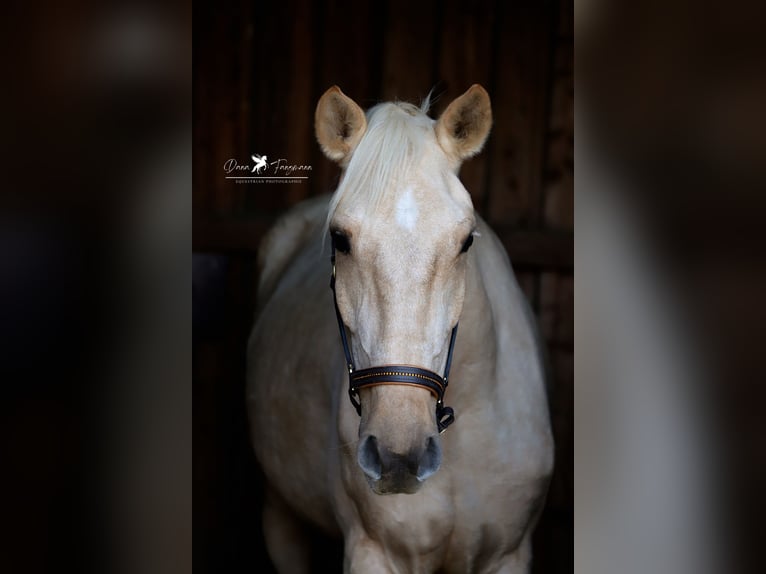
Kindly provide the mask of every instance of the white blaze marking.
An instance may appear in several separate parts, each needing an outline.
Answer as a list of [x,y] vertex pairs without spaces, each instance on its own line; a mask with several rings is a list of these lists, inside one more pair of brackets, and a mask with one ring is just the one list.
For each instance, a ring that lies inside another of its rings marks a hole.
[[407,188],[397,202],[395,214],[396,221],[399,226],[410,231],[414,229],[417,223],[419,212],[418,207],[412,192],[412,188]]

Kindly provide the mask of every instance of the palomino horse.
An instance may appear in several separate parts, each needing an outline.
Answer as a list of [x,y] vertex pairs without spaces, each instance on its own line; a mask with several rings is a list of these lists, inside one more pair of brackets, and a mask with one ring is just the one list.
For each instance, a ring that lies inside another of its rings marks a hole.
[[269,555],[280,572],[304,572],[312,569],[308,525],[343,540],[346,573],[394,572],[527,572],[531,556],[531,534],[544,502],[553,463],[553,444],[538,345],[530,313],[501,243],[472,207],[471,198],[456,175],[463,160],[479,152],[491,130],[491,105],[486,90],[475,84],[434,120],[427,116],[428,104],[384,103],[365,112],[335,86],[319,100],[315,117],[316,135],[324,153],[343,167],[342,179],[332,198],[314,199],[295,208],[276,225],[261,245],[258,315],[248,345],[248,405],[253,445],[267,482],[263,524]]

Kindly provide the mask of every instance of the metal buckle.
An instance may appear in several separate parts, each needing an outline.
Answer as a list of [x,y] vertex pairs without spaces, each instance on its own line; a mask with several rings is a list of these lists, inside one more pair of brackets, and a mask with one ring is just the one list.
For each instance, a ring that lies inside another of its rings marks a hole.
[[360,403],[358,392],[356,388],[350,387],[348,393],[350,400],[356,411],[359,416],[361,416],[361,401]]
[[450,407],[440,407],[437,402],[437,427],[440,435],[455,421],[455,417],[453,409]]

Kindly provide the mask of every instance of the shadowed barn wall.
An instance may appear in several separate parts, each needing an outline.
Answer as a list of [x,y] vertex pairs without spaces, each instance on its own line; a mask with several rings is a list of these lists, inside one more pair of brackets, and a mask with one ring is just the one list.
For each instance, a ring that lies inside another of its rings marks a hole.
[[[193,209],[195,566],[202,572],[248,572],[268,561],[259,536],[259,475],[248,443],[244,405],[244,347],[252,320],[255,277],[254,255],[261,237],[278,216],[303,199],[332,191],[339,170],[322,156],[313,136],[313,111],[319,96],[335,83],[364,108],[383,100],[398,99],[418,102],[434,88],[433,116],[474,83],[485,85],[492,99],[495,124],[484,152],[464,165],[460,175],[480,214],[490,222],[508,250],[517,276],[537,315],[548,348],[551,370],[551,411],[557,450],[557,463],[547,505],[535,539],[535,572],[570,572],[572,567],[573,481],[573,4],[540,0],[378,2],[298,1],[290,2],[200,2],[194,4],[194,164]],[[275,185],[238,184],[225,178],[223,164],[232,157],[245,164],[254,153],[313,167],[303,183]]]

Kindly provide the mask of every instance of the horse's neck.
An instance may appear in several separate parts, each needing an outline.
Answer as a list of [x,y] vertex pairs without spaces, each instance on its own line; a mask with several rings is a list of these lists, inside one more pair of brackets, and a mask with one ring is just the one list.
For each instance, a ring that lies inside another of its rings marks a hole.
[[494,372],[497,355],[497,331],[491,302],[480,272],[478,258],[474,258],[468,270],[465,299],[461,317],[455,352],[457,369],[453,371],[451,378],[455,383],[450,385],[448,395],[463,403],[492,400],[493,390],[488,385],[480,383],[478,380],[485,379]]
[[[460,325],[464,339],[459,336],[456,343],[461,353],[455,356],[458,367],[451,381],[447,395],[448,403],[458,412],[472,410],[476,412],[493,414],[485,420],[495,426],[501,421],[513,421],[529,437],[549,435],[549,424],[546,405],[546,394],[539,349],[525,297],[515,279],[503,247],[485,224],[479,228],[487,244],[476,250],[466,283],[466,296]],[[517,429],[517,438],[522,436]]]

